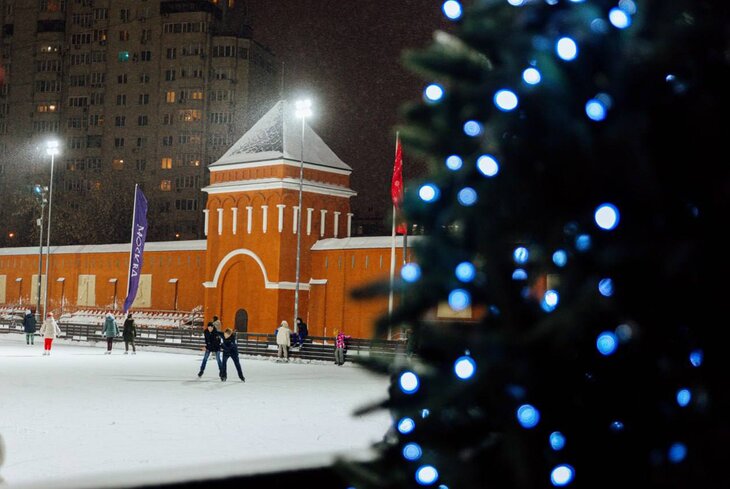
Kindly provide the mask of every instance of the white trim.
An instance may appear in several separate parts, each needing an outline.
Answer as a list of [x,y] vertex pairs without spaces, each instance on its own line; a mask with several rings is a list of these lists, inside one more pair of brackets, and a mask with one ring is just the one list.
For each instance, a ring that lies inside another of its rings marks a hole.
[[[85,245],[51,246],[51,254],[81,254],[104,253],[129,253],[129,243],[120,243],[119,244]],[[173,251],[206,251],[207,247],[207,240],[190,240],[183,241],[147,242],[145,245],[145,253],[150,252]],[[38,256],[38,246],[31,247],[0,248],[0,256],[31,255]]]
[[223,227],[223,213],[224,209],[223,208],[219,208],[217,209],[218,215],[218,236],[222,235]]
[[277,204],[278,212],[278,233],[282,233],[283,229],[284,213],[284,209],[286,208],[286,204]]
[[262,231],[264,234],[267,233],[268,215],[268,205],[261,205],[263,219],[262,224]]
[[[390,250],[391,246],[391,236],[377,236],[373,237],[360,237],[342,238],[338,239],[332,238],[320,239],[311,247],[311,251],[341,250],[348,249],[377,249]],[[415,244],[426,238],[426,236],[408,236],[408,245]],[[403,236],[396,236],[396,248],[403,248]]]
[[327,210],[323,209],[319,212],[321,212],[321,220],[320,233],[320,237],[323,238],[325,234],[326,226],[326,216]]
[[327,279],[310,279],[309,284],[312,285],[326,285],[328,281]]
[[292,225],[293,234],[296,234],[297,232],[298,221],[299,215],[299,206],[293,206],[293,227]]
[[[204,288],[217,288],[222,271],[226,264],[234,257],[240,255],[245,255],[251,257],[260,267],[265,283],[265,289],[273,289],[294,290],[297,283],[288,281],[274,282],[269,281],[266,269],[262,260],[252,250],[241,248],[229,252],[219,263],[215,272],[212,280],[203,283]],[[309,284],[300,284],[300,289],[309,290]]]
[[[292,178],[278,179],[280,178],[267,178],[254,180],[218,183],[203,187],[202,191],[212,195],[216,194],[236,192],[246,192],[268,190],[290,190],[299,192],[299,180]],[[337,197],[350,198],[356,196],[358,193],[346,187],[318,182],[305,180],[303,184],[302,191],[318,194],[328,195]]]
[[354,213],[347,213],[347,238],[350,238],[352,234],[351,232],[352,230],[352,219],[354,215]]
[[334,218],[334,237],[336,238],[338,237],[339,227],[339,217],[341,213],[342,212],[336,211],[333,212]]
[[[253,168],[257,168],[276,165],[284,165],[299,168],[300,164],[299,160],[280,159],[269,160],[247,163],[223,164],[209,167],[210,173],[229,170],[233,170]],[[327,166],[319,165],[308,163],[304,163],[304,168],[344,175],[349,175],[353,172],[350,170],[339,169]]]
[[307,236],[311,235],[312,221],[312,214],[314,210],[314,208],[307,208]]
[[231,210],[233,214],[232,225],[232,234],[235,235],[237,234],[237,220],[238,208],[236,207],[232,207]]
[[253,207],[251,206],[246,206],[247,214],[247,234],[251,234],[252,230],[252,213]]
[[208,234],[209,214],[209,209],[205,209],[203,210],[204,216],[204,235],[207,236]]

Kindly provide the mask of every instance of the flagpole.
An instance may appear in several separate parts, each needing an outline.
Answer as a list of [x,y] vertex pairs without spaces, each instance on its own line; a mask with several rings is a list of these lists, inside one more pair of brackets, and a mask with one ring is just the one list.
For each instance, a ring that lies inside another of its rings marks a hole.
[[[393,299],[394,279],[396,259],[395,251],[396,241],[396,210],[395,205],[393,205],[392,242],[391,250],[390,283],[388,308],[389,320],[392,316],[393,306]],[[392,334],[391,327],[389,324],[388,331],[388,335],[387,339],[391,341]]]
[[[134,196],[133,205],[133,214],[131,230],[130,251],[129,263],[128,270],[128,275],[127,290],[125,296],[125,300],[129,295],[131,284],[131,276],[132,262],[134,250],[135,231],[136,213],[136,208],[138,184],[135,184]],[[124,310],[125,315],[128,311]]]

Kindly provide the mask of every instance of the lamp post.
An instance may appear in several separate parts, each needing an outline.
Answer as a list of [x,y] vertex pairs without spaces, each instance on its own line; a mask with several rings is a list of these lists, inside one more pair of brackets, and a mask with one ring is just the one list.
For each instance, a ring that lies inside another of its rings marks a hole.
[[41,205],[41,210],[40,217],[37,221],[39,229],[39,246],[38,269],[37,301],[36,306],[36,316],[38,323],[42,319],[41,315],[42,275],[43,236],[43,225],[45,204],[47,203],[46,194],[48,188],[37,184],[33,188],[34,193],[39,200]]
[[293,324],[296,332],[297,327],[296,318],[299,317],[299,307],[300,271],[301,239],[302,229],[301,225],[303,186],[303,166],[304,138],[305,124],[306,118],[312,115],[311,102],[309,99],[296,102],[296,116],[301,119],[302,123],[301,128],[301,142],[299,188],[299,200],[297,218],[297,237],[296,260],[295,295],[294,312],[294,319]]
[[59,142],[55,140],[51,140],[46,143],[46,153],[51,156],[51,171],[49,189],[49,205],[47,229],[46,244],[46,281],[47,285],[44,296],[44,316],[47,315],[48,309],[48,293],[49,275],[50,253],[51,218],[52,204],[53,177],[54,169],[54,156],[60,153]]

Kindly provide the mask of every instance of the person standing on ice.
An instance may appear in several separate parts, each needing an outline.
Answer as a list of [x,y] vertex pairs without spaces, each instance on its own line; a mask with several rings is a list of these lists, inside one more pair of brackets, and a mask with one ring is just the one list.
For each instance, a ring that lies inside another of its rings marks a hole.
[[204,332],[205,346],[205,353],[199,370],[198,377],[202,377],[209,357],[211,353],[214,353],[219,369],[219,375],[222,376],[221,347],[221,334],[216,329],[213,322],[209,322]]
[[[239,359],[237,340],[235,331],[234,333],[229,327],[223,334],[222,346],[223,352],[223,358],[221,366],[221,371],[220,375],[221,381],[227,381],[227,365],[228,357],[232,359],[237,371],[240,380],[245,382],[245,378],[243,374]],[[219,336],[222,334],[216,332]]]
[[288,322],[284,319],[277,330],[276,339],[278,349],[277,358],[284,358],[287,363],[288,361],[288,351],[291,344],[291,331],[288,326]]
[[102,336],[106,336],[107,346],[107,350],[104,354],[111,354],[112,347],[115,336],[119,336],[119,329],[114,317],[111,313],[107,313],[103,327],[102,332]]
[[128,354],[129,346],[131,343],[133,351],[132,354],[136,354],[136,350],[134,340],[137,334],[136,327],[135,323],[132,317],[132,313],[130,312],[127,317],[123,325],[123,330],[122,335],[124,340],[125,346],[125,354]]
[[56,321],[55,321],[53,313],[49,312],[39,332],[44,336],[44,351],[43,355],[50,355],[53,340],[62,333],[61,331]]
[[352,337],[348,335],[346,335],[341,331],[336,332],[335,345],[335,362],[333,362],[339,366],[344,365],[344,360],[347,347],[346,340]]
[[308,335],[308,328],[307,323],[304,322],[301,317],[296,317],[296,324],[295,329],[298,333],[299,337],[299,346],[303,346],[305,340]]
[[36,320],[30,309],[25,311],[25,315],[23,321],[23,325],[26,336],[26,345],[34,345],[34,334],[36,330]]

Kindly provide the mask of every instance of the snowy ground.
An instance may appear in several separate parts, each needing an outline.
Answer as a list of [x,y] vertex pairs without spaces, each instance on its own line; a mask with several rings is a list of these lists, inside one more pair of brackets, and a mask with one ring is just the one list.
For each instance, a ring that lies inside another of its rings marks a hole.
[[[103,355],[104,347],[54,342],[52,356],[42,356],[42,339],[36,338],[35,347],[25,346],[24,335],[1,335],[0,340],[0,435],[4,438],[7,452],[4,466],[0,467],[0,475],[10,487],[76,477],[96,477],[100,474],[154,471],[176,467],[195,472],[195,467],[224,462],[230,466],[252,466],[271,456],[292,464],[313,454],[357,451],[382,438],[390,422],[387,412],[360,418],[350,417],[354,408],[386,396],[387,378],[375,377],[355,366],[338,367],[332,364],[278,364],[268,360],[242,359],[246,383],[239,381],[229,360],[228,382],[220,382],[214,357],[210,359],[203,379],[196,378],[201,355],[193,352],[162,352],[140,351],[135,355],[125,355],[117,342],[112,356]],[[103,477],[98,481],[117,482]]]

